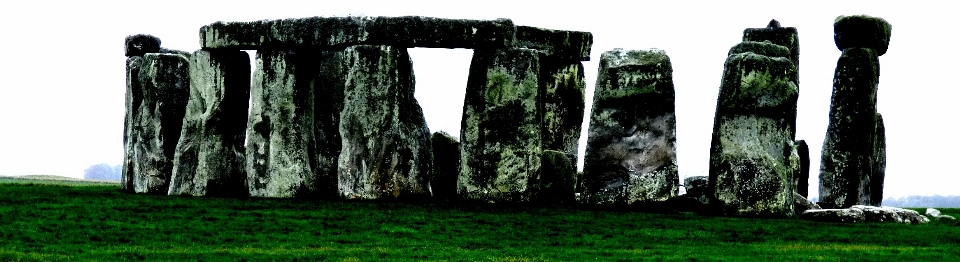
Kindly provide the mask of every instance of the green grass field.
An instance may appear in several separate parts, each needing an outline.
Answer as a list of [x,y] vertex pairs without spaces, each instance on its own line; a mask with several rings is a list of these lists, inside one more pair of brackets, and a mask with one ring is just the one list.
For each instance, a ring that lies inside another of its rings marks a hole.
[[[427,261],[445,260],[486,261],[633,261],[644,260],[733,261],[777,260],[792,261],[883,260],[960,261],[960,224],[935,222],[923,225],[867,223],[857,224],[822,223],[791,219],[756,219],[702,216],[690,213],[664,214],[601,211],[559,207],[508,207],[422,203],[313,201],[285,199],[238,199],[153,196],[120,193],[116,184],[80,186],[75,182],[37,181],[27,183],[0,180],[0,261],[35,260],[64,261],[156,260],[177,261],[376,261],[380,260]],[[943,213],[960,217],[960,209],[940,209]]]

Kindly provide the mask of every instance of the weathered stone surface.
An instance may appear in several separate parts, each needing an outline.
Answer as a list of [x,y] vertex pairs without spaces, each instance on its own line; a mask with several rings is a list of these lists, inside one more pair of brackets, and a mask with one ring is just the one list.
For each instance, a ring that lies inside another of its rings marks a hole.
[[516,26],[516,39],[514,43],[515,47],[541,50],[550,56],[558,59],[567,60],[576,60],[589,61],[593,38],[591,33],[587,32],[573,31],[555,30],[526,26]]
[[237,51],[204,51],[200,50],[193,54],[190,66],[191,76],[190,94],[185,113],[182,130],[173,161],[174,165],[168,195],[220,196],[248,196],[246,180],[244,149],[244,142],[246,126],[246,114],[237,112],[247,112],[250,88],[250,60],[247,52]]
[[847,222],[851,223],[856,222],[864,222],[866,218],[863,211],[858,209],[818,209],[814,210],[806,210],[799,216],[803,219],[824,222]]
[[566,63],[559,59],[540,56],[546,63],[541,62],[542,72],[540,76],[544,105],[542,128],[543,148],[560,151],[568,155],[572,166],[576,167],[580,134],[585,105],[584,94],[585,87],[583,66],[580,62]]
[[887,52],[891,35],[891,25],[882,18],[863,15],[855,15],[853,16],[840,16],[835,19],[834,26],[834,37],[835,43],[839,50],[843,51],[848,48],[869,48],[875,50],[877,56],[881,56]]
[[948,215],[942,215],[938,217],[935,217],[939,220],[937,221],[955,221],[956,219],[955,217]]
[[706,195],[707,191],[708,183],[708,176],[692,176],[684,178],[684,185],[687,195],[695,196]]
[[840,58],[836,71],[830,113],[830,119],[823,147],[820,174],[820,201],[841,208],[859,204],[864,205],[871,205],[871,179],[880,167],[877,163],[879,159],[878,144],[878,122],[876,104],[876,96],[879,72],[878,58],[874,50],[866,48],[846,48]]
[[255,73],[251,93],[251,108],[247,125],[246,166],[248,188],[250,196],[282,198],[320,194],[325,192],[318,192],[319,185],[324,183],[316,173],[315,166],[317,156],[315,147],[314,86],[319,61],[317,53],[274,50],[257,52]]
[[810,165],[809,148],[805,140],[797,140],[796,142],[798,155],[800,158],[800,172],[796,175],[795,179],[796,191],[799,195],[805,198],[808,197],[809,183],[809,167]]
[[873,160],[873,165],[874,169],[872,174],[869,179],[870,205],[875,206],[882,206],[886,162],[885,151],[886,144],[884,123],[881,114],[877,113],[876,116],[876,127],[874,135],[874,149],[875,154]]
[[821,207],[809,200],[805,197],[797,193],[794,193],[794,211],[797,215],[801,215],[804,211],[808,210],[812,210],[821,209]]
[[353,45],[386,45],[398,47],[473,48],[493,48],[511,46],[517,29],[510,19],[486,20],[447,19],[413,16],[404,17],[316,17],[246,22],[218,22],[204,26],[200,30],[200,44],[205,49],[229,48],[236,49],[287,49],[306,48],[331,50]]
[[125,38],[125,44],[124,55],[128,57],[138,56],[142,56],[147,53],[160,53],[160,48],[161,40],[155,36],[144,34],[139,34],[135,35],[130,35]]
[[672,79],[672,67],[668,56],[662,50],[630,51],[615,49],[601,55],[584,164],[585,203],[598,205],[619,204],[631,204],[636,202],[661,201],[676,196],[679,180],[676,164],[676,139],[675,94]]
[[925,211],[925,215],[936,218],[941,216],[941,212],[939,210],[932,208],[927,208]]
[[864,214],[866,222],[893,222],[909,224],[920,224],[927,223],[930,221],[926,216],[920,215],[917,211],[893,207],[880,207],[861,205],[855,205],[848,208],[852,210],[861,210]]
[[414,97],[414,79],[412,63],[406,49],[388,46],[359,45],[346,48],[343,54],[347,63],[346,86],[340,125],[340,134],[342,138],[342,147],[339,159],[339,191],[342,196],[349,199],[370,199],[424,197],[430,196],[429,181],[433,161],[431,152],[430,133],[419,105]]
[[739,43],[733,47],[728,51],[728,56],[748,52],[764,56],[790,58],[791,54],[789,49],[787,47],[773,43],[769,41],[755,42],[757,41],[745,41],[740,43]]
[[452,199],[457,198],[457,179],[459,175],[460,161],[460,143],[455,138],[443,131],[432,133],[431,140],[433,157],[433,177],[430,183],[431,191],[434,198],[441,199]]
[[758,42],[769,41],[774,44],[783,46],[789,49],[790,54],[788,58],[793,61],[796,68],[799,68],[799,43],[798,32],[795,27],[782,27],[777,20],[771,20],[767,27],[763,28],[748,28],[744,30],[742,39],[744,42],[749,41],[754,41]]
[[717,202],[710,202],[726,214],[735,215],[792,216],[795,186],[794,176],[799,172],[799,156],[794,145],[794,136],[798,90],[796,86],[796,69],[792,61],[786,58],[764,56],[749,52],[729,56],[726,62],[722,86],[719,95],[712,140],[708,190]]
[[319,73],[314,83],[314,104],[316,161],[317,189],[319,197],[340,197],[338,180],[339,172],[339,159],[342,147],[342,137],[340,133],[341,113],[344,107],[344,96],[347,74],[349,73],[347,59],[345,52],[341,51],[321,51],[314,61],[321,63]]
[[569,159],[569,155],[563,152],[552,150],[543,150],[541,164],[541,171],[540,176],[537,180],[538,190],[537,199],[541,202],[568,203],[574,200],[576,181],[576,171]]
[[124,135],[123,139],[124,147],[124,161],[121,170],[121,191],[130,193],[134,192],[134,155],[135,142],[137,141],[139,132],[134,129],[137,113],[143,100],[142,89],[139,79],[139,72],[143,66],[143,58],[138,56],[134,56],[126,58],[126,80],[125,103],[124,130]]
[[137,193],[166,194],[169,186],[172,171],[175,148],[180,136],[184,113],[189,95],[190,78],[189,73],[189,63],[185,57],[178,54],[144,54],[143,59],[132,59],[128,61],[128,72],[137,72],[137,78],[128,83],[127,105],[128,127],[126,138],[128,149],[125,159],[130,170],[124,169],[125,186],[132,187],[132,191]]
[[465,98],[463,118],[461,126],[461,168],[458,183],[458,194],[467,199],[491,202],[519,202],[530,201],[535,195],[536,186],[530,183],[540,176],[541,165],[543,104],[539,81],[541,52],[529,49],[476,49],[472,60]]

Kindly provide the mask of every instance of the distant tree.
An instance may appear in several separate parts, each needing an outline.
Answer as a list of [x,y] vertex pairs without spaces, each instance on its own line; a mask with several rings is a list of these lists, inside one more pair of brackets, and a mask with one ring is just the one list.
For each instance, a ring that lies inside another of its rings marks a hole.
[[120,166],[111,166],[105,163],[102,163],[91,166],[84,170],[84,179],[95,180],[115,180],[119,181],[121,177]]

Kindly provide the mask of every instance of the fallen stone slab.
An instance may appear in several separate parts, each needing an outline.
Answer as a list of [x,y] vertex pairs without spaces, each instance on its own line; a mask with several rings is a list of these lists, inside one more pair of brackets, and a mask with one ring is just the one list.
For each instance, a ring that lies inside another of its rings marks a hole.
[[932,208],[927,208],[925,211],[925,215],[930,216],[936,218],[941,216],[941,212],[939,210]]
[[894,222],[908,224],[920,224],[929,223],[930,221],[927,217],[920,215],[917,211],[893,207],[881,207],[862,205],[855,205],[848,208],[852,210],[862,210],[865,216],[865,221],[870,222]]
[[794,195],[794,210],[798,215],[802,214],[805,210],[812,210],[821,209],[821,207],[809,200],[805,197],[795,192]]
[[527,26],[516,26],[516,39],[514,42],[514,47],[541,50],[549,56],[556,59],[576,61],[589,61],[593,38],[592,33],[577,31],[554,30]]
[[218,196],[248,196],[246,180],[244,149],[244,142],[246,127],[246,114],[236,112],[247,112],[250,88],[250,60],[247,52],[230,50],[208,51],[198,50],[192,57],[190,95],[185,114],[181,134],[174,157],[174,165],[168,195]]
[[851,16],[840,16],[835,19],[834,24],[834,37],[835,43],[839,50],[843,51],[848,48],[852,48],[856,47],[863,48],[868,48],[876,50],[877,56],[881,56],[886,53],[889,45],[891,34],[891,24],[882,18],[863,15],[855,15]]
[[393,17],[351,17],[316,17],[258,21],[250,22],[217,22],[204,26],[200,30],[200,43],[203,49],[229,48],[234,49],[286,49],[309,48],[325,50],[339,49],[353,45],[386,45],[398,47],[469,48],[489,48],[506,47],[512,44],[517,29],[510,19],[484,20],[449,19],[415,16]]
[[669,58],[663,50],[632,50],[614,49],[601,55],[584,161],[584,200],[590,205],[628,205],[637,202],[664,201],[677,195],[679,180],[677,172],[675,94],[672,76],[672,66]]
[[859,222],[864,222],[866,218],[863,211],[858,209],[817,209],[815,210],[807,210],[801,213],[800,217],[803,219],[822,222],[846,222],[850,223]]
[[948,215],[942,215],[938,217],[937,216],[938,221],[955,221],[956,219],[955,217]]

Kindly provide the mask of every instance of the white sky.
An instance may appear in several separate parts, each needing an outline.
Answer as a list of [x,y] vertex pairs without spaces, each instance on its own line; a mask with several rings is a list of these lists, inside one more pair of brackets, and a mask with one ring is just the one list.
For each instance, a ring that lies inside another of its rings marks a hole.
[[[783,26],[798,27],[800,42],[800,92],[797,138],[806,140],[811,148],[811,196],[817,192],[820,151],[826,130],[834,69],[840,53],[833,43],[832,23],[838,15],[864,14],[886,18],[894,27],[888,53],[882,56],[878,106],[887,127],[887,163],[885,196],[960,194],[960,178],[953,161],[960,159],[957,118],[960,96],[953,74],[960,72],[957,31],[960,11],[951,1],[498,1],[37,1],[6,1],[0,2],[0,175],[46,174],[81,177],[85,167],[104,162],[114,165],[121,163],[125,82],[123,40],[129,34],[146,33],[161,37],[163,47],[191,52],[199,48],[198,28],[216,21],[245,21],[316,16],[358,15],[385,16],[418,15],[437,17],[479,19],[510,18],[517,24],[567,30],[588,31],[594,33],[593,61],[584,62],[589,110],[600,54],[613,48],[666,50],[673,63],[677,100],[678,156],[681,177],[706,174],[716,98],[728,49],[740,41],[744,27],[765,27],[770,19],[777,19]],[[472,50],[411,49],[417,83],[417,96],[432,131],[442,130],[458,135],[463,97]]]

